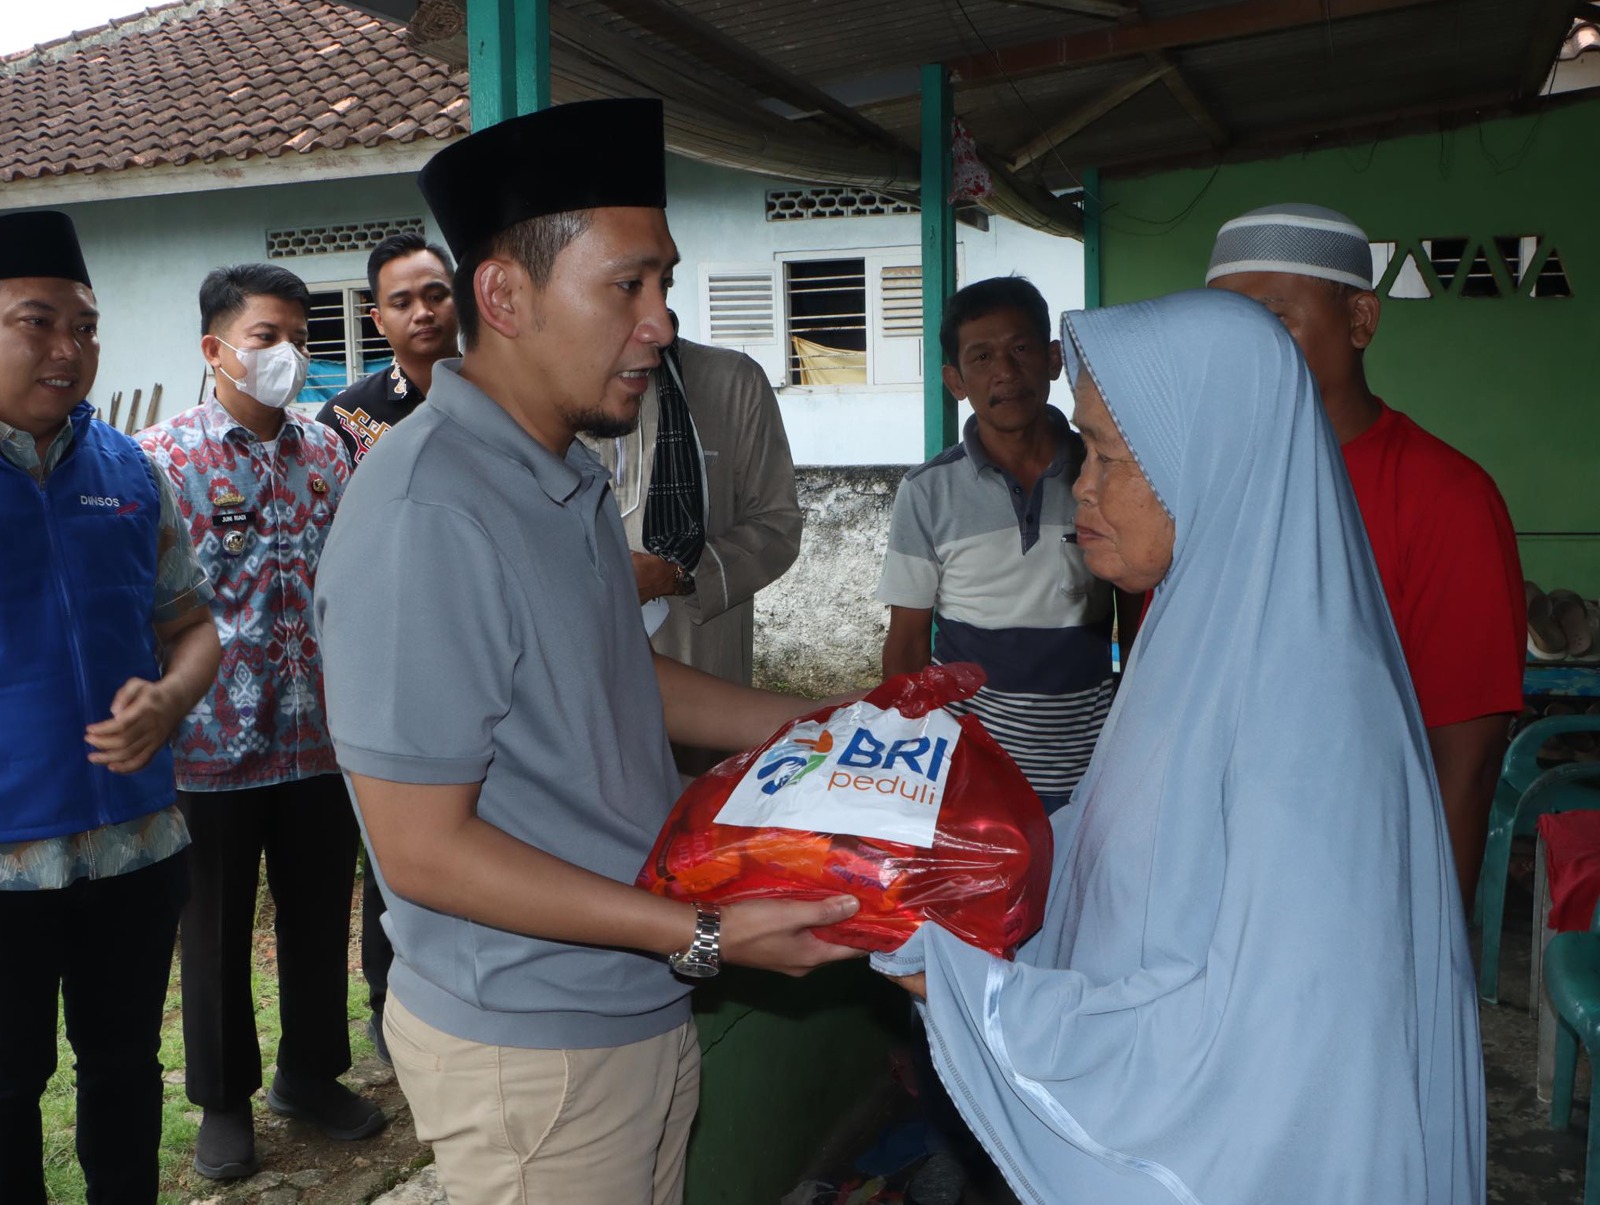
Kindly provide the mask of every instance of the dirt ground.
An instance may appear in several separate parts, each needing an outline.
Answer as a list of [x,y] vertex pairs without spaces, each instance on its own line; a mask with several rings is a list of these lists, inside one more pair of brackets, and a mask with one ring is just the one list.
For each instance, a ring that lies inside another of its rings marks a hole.
[[[350,1088],[376,1099],[390,1119],[387,1128],[370,1139],[353,1142],[332,1141],[310,1124],[280,1117],[266,1108],[264,1088],[253,1099],[260,1171],[246,1180],[215,1182],[199,1175],[188,1161],[171,1189],[192,1205],[225,1205],[248,1202],[264,1205],[359,1205],[384,1192],[433,1159],[427,1147],[417,1141],[410,1113],[393,1071],[370,1053],[341,1078]],[[257,929],[258,956],[265,967],[275,965],[271,896],[265,897]],[[349,965],[352,976],[360,977],[361,898],[359,881],[353,900]],[[364,1033],[365,1018],[351,1021],[352,1040]],[[270,1083],[273,1067],[264,1068],[264,1080]]]
[[[1489,1101],[1489,1200],[1507,1205],[1554,1205],[1581,1199],[1585,1148],[1581,1103],[1587,1099],[1586,1076],[1578,1089],[1578,1117],[1565,1133],[1548,1129],[1548,1106],[1536,1100],[1533,1093],[1534,1023],[1526,1008],[1532,902],[1525,885],[1516,882],[1508,893],[1501,1005],[1483,1005],[1483,1032]],[[286,1120],[267,1111],[262,1092],[255,1102],[260,1173],[245,1180],[222,1185],[199,1176],[187,1162],[176,1182],[163,1185],[184,1205],[365,1205],[431,1162],[430,1151],[416,1140],[410,1113],[392,1071],[370,1055],[359,1060],[344,1082],[378,1100],[390,1118],[390,1125],[375,1138],[355,1143],[332,1142],[306,1123]],[[836,1185],[851,1178],[851,1158],[876,1140],[889,1117],[874,1114],[862,1130],[820,1159],[812,1172],[833,1171],[828,1180]],[[994,1195],[969,1189],[964,1203],[994,1205],[1008,1197],[1002,1186],[993,1187]],[[359,978],[359,892],[352,919],[351,972]],[[272,955],[270,902],[260,925],[261,954],[269,961]],[[443,1200],[435,1185],[417,1198],[431,1202]],[[364,1019],[351,1021],[353,1039],[364,1029]]]
[[178,1186],[188,1201],[206,1205],[223,1205],[234,1202],[256,1202],[267,1205],[359,1205],[394,1186],[416,1169],[432,1161],[426,1147],[417,1142],[407,1106],[391,1071],[373,1058],[352,1071],[345,1082],[377,1099],[391,1119],[388,1127],[374,1138],[354,1143],[334,1142],[306,1123],[279,1118],[257,1101],[256,1134],[261,1170],[249,1179],[225,1183],[207,1180],[190,1167],[181,1175]]

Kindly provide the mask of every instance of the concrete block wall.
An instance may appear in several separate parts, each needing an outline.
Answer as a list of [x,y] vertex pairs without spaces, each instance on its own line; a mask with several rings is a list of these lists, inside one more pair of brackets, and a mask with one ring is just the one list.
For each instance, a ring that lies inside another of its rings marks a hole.
[[874,598],[886,548],[894,494],[908,465],[810,467],[797,468],[797,489],[806,519],[799,558],[786,575],[756,596],[754,664],[757,684],[819,696],[877,684],[881,680],[880,659],[889,611]]

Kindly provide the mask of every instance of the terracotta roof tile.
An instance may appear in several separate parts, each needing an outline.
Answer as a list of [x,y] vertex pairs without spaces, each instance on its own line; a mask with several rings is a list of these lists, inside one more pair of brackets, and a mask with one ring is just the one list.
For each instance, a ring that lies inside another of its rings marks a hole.
[[410,49],[401,26],[320,0],[180,0],[0,59],[0,144],[0,182],[74,172],[114,171],[190,162],[412,141],[423,130],[437,138],[451,138],[470,129],[466,72]]

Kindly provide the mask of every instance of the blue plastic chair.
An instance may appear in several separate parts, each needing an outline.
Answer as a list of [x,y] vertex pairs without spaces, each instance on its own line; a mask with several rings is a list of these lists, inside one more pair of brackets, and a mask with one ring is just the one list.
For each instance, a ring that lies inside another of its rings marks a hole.
[[1482,931],[1479,983],[1480,997],[1497,1003],[1500,953],[1506,888],[1513,837],[1534,834],[1539,814],[1600,808],[1600,784],[1600,767],[1600,763],[1571,763],[1542,772],[1535,759],[1544,743],[1554,737],[1573,732],[1600,732],[1600,716],[1577,715],[1546,718],[1533,722],[1517,734],[1506,753],[1492,805],[1475,909]]
[[1550,1119],[1552,1129],[1565,1130],[1570,1126],[1578,1047],[1580,1040],[1591,1062],[1591,1086],[1583,1205],[1600,1205],[1600,1074],[1594,1073],[1600,1057],[1600,903],[1596,906],[1589,932],[1564,932],[1552,937],[1545,953],[1543,968],[1545,987],[1557,1016],[1557,1028]]

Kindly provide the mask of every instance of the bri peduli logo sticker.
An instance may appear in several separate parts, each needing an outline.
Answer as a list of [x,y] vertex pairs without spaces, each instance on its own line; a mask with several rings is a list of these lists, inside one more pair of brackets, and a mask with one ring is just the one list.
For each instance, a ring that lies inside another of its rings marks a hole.
[[953,716],[939,709],[915,719],[859,701],[834,713],[825,723],[810,721],[799,724],[760,756],[741,779],[716,817],[717,823],[856,835],[894,841],[931,848],[944,792],[961,729]]

